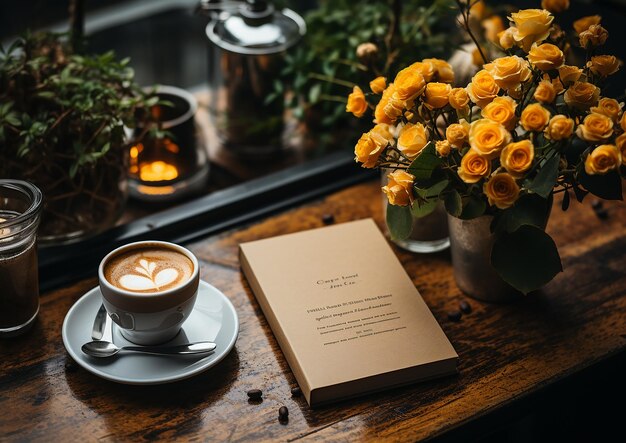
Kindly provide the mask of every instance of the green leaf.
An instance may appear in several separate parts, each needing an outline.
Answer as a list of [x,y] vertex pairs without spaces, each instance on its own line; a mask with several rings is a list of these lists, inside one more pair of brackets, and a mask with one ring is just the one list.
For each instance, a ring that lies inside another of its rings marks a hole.
[[431,142],[429,142],[417,157],[411,164],[406,171],[416,177],[416,181],[429,179],[432,175],[433,171],[441,164],[442,160],[441,158],[437,156],[435,145]]
[[444,195],[444,201],[447,212],[451,215],[455,217],[459,217],[462,212],[462,200],[460,194],[454,189],[450,192]]
[[434,211],[438,204],[438,200],[434,199],[428,199],[430,200],[420,202],[416,201],[411,207],[411,211],[412,215],[416,218],[420,218],[430,214]]
[[449,183],[449,179],[445,179],[436,183],[430,187],[426,189],[418,191],[423,198],[429,198],[438,197],[442,191],[446,188]]
[[6,115],[5,119],[7,123],[16,127],[18,127],[21,125],[21,121],[19,119],[17,114],[15,113],[11,113],[7,115]]
[[558,168],[560,159],[560,155],[556,155],[547,160],[540,168],[535,178],[526,182],[526,187],[531,191],[539,195],[546,199],[553,189],[557,179],[558,173]]
[[408,206],[399,206],[388,204],[387,207],[386,219],[388,228],[392,239],[395,240],[402,240],[407,238],[410,234],[412,230],[412,221],[411,208]]
[[466,202],[463,208],[459,218],[466,220],[473,219],[478,217],[484,214],[487,207],[486,202],[482,199],[470,197]]
[[313,104],[318,102],[321,94],[321,84],[317,83],[313,85],[309,91],[309,102]]
[[272,92],[265,97],[264,101],[264,105],[268,105],[274,101],[279,95],[278,93],[274,92]]
[[491,257],[491,263],[503,280],[521,292],[525,294],[540,288],[553,279],[555,275],[562,271],[561,260],[556,245],[550,236],[542,229],[529,225],[524,225],[514,232],[510,233],[503,233],[497,236],[493,246]]
[[583,186],[592,194],[603,199],[610,200],[623,200],[622,191],[622,185],[620,176],[617,171],[610,171],[609,173],[602,175],[588,175],[583,169],[579,175],[579,183]]
[[524,225],[531,225],[542,229],[546,226],[552,199],[547,200],[536,194],[530,194],[522,196],[518,199],[515,205],[500,212],[496,217],[494,221],[495,225],[495,232],[505,231],[510,233],[515,231]]

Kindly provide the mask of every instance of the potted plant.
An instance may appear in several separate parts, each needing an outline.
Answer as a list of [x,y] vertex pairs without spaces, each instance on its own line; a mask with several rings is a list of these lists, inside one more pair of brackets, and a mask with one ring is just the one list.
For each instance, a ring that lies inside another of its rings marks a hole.
[[416,54],[448,55],[455,44],[446,32],[453,22],[453,0],[426,1],[422,0],[389,0],[374,2],[356,2],[349,0],[322,0],[317,7],[304,15],[308,31],[302,41],[286,55],[282,78],[275,81],[275,93],[267,97],[268,102],[282,99],[284,90],[288,87],[292,93],[287,95],[287,104],[296,118],[303,122],[305,140],[319,150],[331,142],[348,141],[365,128],[358,122],[348,119],[345,113],[346,91],[352,90],[355,80],[364,89],[372,76],[386,76],[415,58]]
[[10,47],[1,49],[0,58],[0,176],[24,179],[34,183],[44,192],[45,202],[39,238],[44,243],[69,241],[100,232],[115,223],[124,208],[127,194],[127,151],[125,127],[134,127],[137,110],[153,105],[157,99],[141,91],[133,81],[133,71],[128,65],[128,60],[117,61],[112,53],[97,55],[83,55],[74,52],[65,34],[38,33],[19,38]]
[[[460,289],[477,298],[494,301],[508,300],[521,293],[526,294],[543,286],[563,269],[555,243],[545,231],[554,194],[563,194],[562,209],[566,211],[573,197],[581,203],[589,192],[603,199],[622,199],[622,180],[626,175],[626,114],[617,100],[603,96],[602,87],[622,64],[615,56],[602,54],[602,46],[608,35],[597,16],[583,18],[575,23],[576,43],[585,55],[582,67],[566,63],[569,44],[565,34],[554,22],[554,15],[546,9],[529,9],[512,13],[509,17],[512,26],[497,33],[499,56],[482,62],[482,67],[465,87],[453,87],[441,74],[449,69],[445,62],[421,61],[402,69],[373,104],[375,127],[361,136],[355,148],[356,159],[365,167],[388,167],[393,169],[383,190],[388,197],[387,221],[393,237],[402,238],[409,234],[412,216],[421,216],[432,210],[434,201],[443,201],[448,212],[454,273]],[[473,2],[458,1],[461,19],[467,31]],[[356,110],[367,106],[367,96],[353,93],[349,99]]]

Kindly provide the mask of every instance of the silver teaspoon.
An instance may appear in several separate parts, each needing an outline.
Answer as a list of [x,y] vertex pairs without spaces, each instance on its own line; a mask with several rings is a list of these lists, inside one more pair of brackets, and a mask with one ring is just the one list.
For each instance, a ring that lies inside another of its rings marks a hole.
[[110,342],[100,340],[96,340],[84,344],[81,348],[82,352],[90,356],[99,358],[110,357],[120,352],[120,351],[145,353],[159,355],[196,355],[209,354],[215,350],[216,344],[212,342],[198,342],[181,345],[147,346],[127,346],[119,347]]

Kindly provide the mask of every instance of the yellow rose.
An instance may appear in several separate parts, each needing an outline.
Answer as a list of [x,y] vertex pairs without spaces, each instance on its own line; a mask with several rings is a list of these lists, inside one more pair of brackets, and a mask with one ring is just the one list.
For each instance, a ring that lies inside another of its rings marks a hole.
[[540,42],[548,38],[554,17],[547,10],[539,9],[528,9],[521,10],[516,13],[512,13],[509,19],[515,23],[516,32],[513,37],[518,44],[523,48],[525,52],[529,51],[533,43]]
[[497,157],[504,146],[511,142],[512,137],[510,133],[502,124],[486,119],[480,119],[471,123],[469,133],[469,141],[471,148],[488,159],[492,159]]
[[514,37],[518,30],[514,27],[510,27],[505,30],[498,33],[498,43],[503,49],[507,50],[511,48],[517,44]]
[[469,101],[469,97],[466,90],[462,88],[454,88],[450,90],[449,98],[449,102],[452,107],[457,110],[462,111],[466,109],[468,105]]
[[482,110],[481,115],[485,118],[500,123],[508,130],[512,130],[515,126],[517,119],[515,114],[515,110],[517,106],[517,102],[506,95],[505,96],[497,97]]
[[385,90],[386,86],[386,78],[382,76],[379,76],[373,80],[369,83],[370,89],[376,94],[380,94]]
[[553,69],[556,69],[563,64],[564,57],[563,52],[556,46],[550,43],[544,43],[538,46],[533,46],[528,54],[528,60],[534,67],[543,71],[549,71]]
[[436,73],[435,67],[433,63],[415,62],[409,66],[408,69],[413,70],[420,73],[423,77],[426,82],[431,81]]
[[556,69],[562,65],[564,61],[564,53],[556,46],[549,43],[545,43],[540,45],[534,45],[531,49],[528,55],[529,62],[536,68],[545,71]]
[[622,157],[619,149],[614,145],[605,144],[597,147],[589,154],[585,161],[585,172],[590,175],[600,175],[605,174],[611,170],[619,168],[622,162]]
[[449,101],[449,95],[452,88],[449,84],[445,83],[432,82],[427,84],[426,89],[424,95],[424,103],[431,109],[437,109],[445,107]]
[[541,7],[547,10],[552,13],[560,13],[568,9],[570,5],[570,0],[541,0]]
[[587,16],[577,20],[572,24],[577,34],[579,34],[587,30],[591,26],[600,24],[601,20],[601,16],[597,15],[592,16]]
[[548,124],[550,119],[550,112],[539,104],[535,103],[527,106],[521,113],[520,122],[523,128],[527,131],[533,131],[538,132],[543,131]]
[[461,149],[468,141],[470,124],[462,118],[459,123],[455,123],[448,126],[446,130],[446,139],[453,148]]
[[486,3],[481,0],[479,0],[472,3],[472,6],[469,12],[470,14],[471,19],[481,20],[485,17],[487,10]]
[[[472,57],[472,63],[479,68],[484,66],[485,60],[482,55],[488,53],[487,52],[486,48],[482,45],[480,48],[480,51],[478,47],[474,47],[474,48],[471,55]],[[482,54],[481,53],[482,50]]]
[[375,118],[373,122],[381,124],[391,124],[395,122],[390,118],[388,117],[384,111],[384,110],[390,99],[395,91],[395,85],[392,83],[383,91],[382,96],[374,111]]
[[485,19],[480,23],[485,31],[485,35],[486,39],[494,43],[498,44],[499,42],[498,34],[504,31],[505,27],[503,21],[501,17],[497,15],[494,15],[490,17]]
[[403,126],[399,133],[397,147],[404,156],[412,161],[421,152],[428,142],[428,134],[426,128],[420,123],[408,123]]
[[395,93],[389,99],[385,106],[383,111],[391,121],[391,122],[395,123],[396,121],[402,114],[407,105],[406,101],[398,99]]
[[531,71],[527,61],[518,56],[510,56],[497,58],[491,63],[485,65],[484,69],[488,71],[492,76],[496,84],[501,88],[507,90],[516,88],[522,83],[530,79],[531,75]]
[[435,146],[437,152],[441,157],[445,157],[448,156],[451,150],[451,146],[449,142],[446,140],[440,140],[436,141]]
[[363,133],[355,147],[355,161],[362,163],[362,167],[369,168],[375,167],[378,159],[385,147],[378,146],[371,138],[369,133]]
[[605,97],[605,98],[600,99],[597,106],[590,108],[590,113],[597,113],[605,115],[612,119],[615,122],[617,122],[622,109],[623,103],[621,104],[614,99]]
[[394,81],[395,89],[395,95],[399,99],[405,101],[412,100],[423,93],[426,83],[424,76],[416,69],[412,65],[406,68],[405,68],[398,73]]
[[425,59],[421,62],[431,64],[433,67],[435,75],[435,79],[443,83],[454,83],[454,72],[450,64],[444,60],[439,59],[435,58],[428,58],[430,59]]
[[608,37],[608,31],[600,25],[592,25],[586,30],[579,34],[579,40],[581,47],[586,48],[593,46],[599,46],[603,45],[606,41]]
[[624,112],[620,121],[620,126],[623,131],[626,131],[626,112]]
[[582,124],[577,127],[576,134],[579,138],[589,142],[597,142],[604,141],[611,137],[613,133],[613,122],[608,116],[601,114],[593,113],[586,116]]
[[488,176],[491,172],[491,164],[490,160],[486,158],[471,148],[463,157],[461,160],[461,164],[457,172],[460,178],[466,183],[476,183],[482,178]]
[[586,110],[597,103],[600,95],[600,89],[591,83],[585,82],[576,82],[567,89],[564,95],[564,100],[567,105],[580,110]]
[[358,117],[362,117],[368,109],[368,104],[365,98],[363,91],[358,86],[354,86],[353,91],[348,97],[348,101],[346,107],[346,112],[351,112],[354,116]]
[[578,81],[581,76],[583,71],[579,68],[575,66],[564,65],[558,68],[559,77],[564,86],[568,86]]
[[615,73],[618,71],[622,63],[621,61],[614,56],[610,55],[600,55],[598,56],[593,56],[587,65],[593,73],[606,77]]
[[553,116],[544,132],[547,138],[555,141],[568,139],[573,133],[574,125],[574,121],[566,116],[561,114]]
[[622,163],[622,165],[626,165],[626,133],[623,134],[616,138],[615,143],[617,148],[620,152]]
[[498,94],[500,88],[496,83],[492,75],[487,71],[483,69],[473,76],[471,83],[467,86],[466,90],[471,100],[477,105],[482,108],[492,101]]
[[557,94],[554,86],[552,82],[544,80],[542,80],[537,87],[534,93],[534,98],[539,102],[546,104],[551,104],[555,99]]
[[414,198],[413,193],[413,184],[415,177],[403,170],[397,170],[387,175],[388,181],[387,185],[382,188],[383,191],[386,195],[390,204],[400,206],[406,206],[412,203]]
[[500,209],[505,209],[511,207],[518,199],[520,191],[519,187],[515,181],[514,177],[507,173],[501,173],[493,176],[483,185],[483,191],[487,197],[490,205],[495,206]]
[[501,165],[513,176],[517,178],[521,177],[531,166],[534,158],[534,146],[530,140],[521,140],[521,141],[508,144],[502,151],[500,157]]
[[384,90],[381,98],[375,109],[374,114],[375,118],[374,122],[376,123],[395,124],[396,120],[400,117],[407,104],[406,102],[397,98],[395,85],[392,83]]

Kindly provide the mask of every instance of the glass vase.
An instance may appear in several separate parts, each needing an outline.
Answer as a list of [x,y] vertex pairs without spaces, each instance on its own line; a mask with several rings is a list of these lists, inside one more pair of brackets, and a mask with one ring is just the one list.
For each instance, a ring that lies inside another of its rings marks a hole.
[[[442,202],[438,202],[435,208],[430,214],[420,217],[413,216],[411,232],[407,238],[402,240],[391,240],[398,246],[408,251],[418,253],[432,253],[444,250],[450,246],[450,240],[448,234],[447,213]],[[382,170],[381,180],[382,186],[386,185],[388,180],[386,175],[391,171],[387,170]],[[386,214],[388,202],[386,197],[383,193],[383,213]]]

